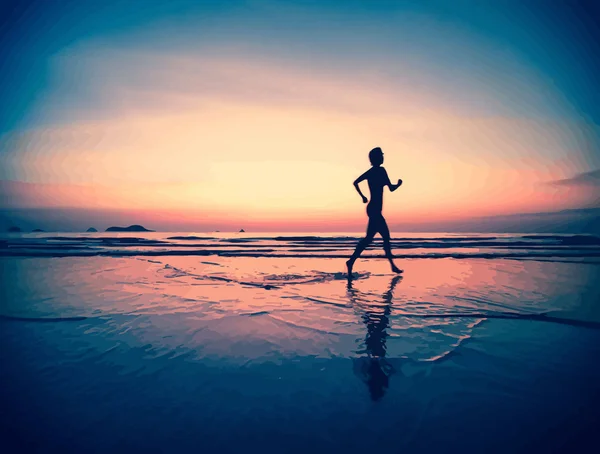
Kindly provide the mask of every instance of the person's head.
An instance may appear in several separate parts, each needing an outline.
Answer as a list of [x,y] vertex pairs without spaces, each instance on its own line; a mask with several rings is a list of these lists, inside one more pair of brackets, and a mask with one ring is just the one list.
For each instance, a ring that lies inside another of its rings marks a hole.
[[372,165],[375,166],[379,166],[383,163],[384,159],[383,157],[383,153],[380,147],[377,147],[372,149],[369,153],[369,159]]

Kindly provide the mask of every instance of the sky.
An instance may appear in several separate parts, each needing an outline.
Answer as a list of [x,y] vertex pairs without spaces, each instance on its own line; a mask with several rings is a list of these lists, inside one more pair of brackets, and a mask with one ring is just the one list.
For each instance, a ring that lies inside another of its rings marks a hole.
[[0,214],[1,230],[11,225],[64,231],[142,223],[154,230],[198,231],[250,229],[256,231],[361,231],[366,223],[365,208],[351,183],[369,167],[368,150],[380,145],[391,180],[403,179],[400,190],[384,195],[384,214],[392,231],[507,230],[506,219],[519,220],[511,229],[536,230],[568,229],[570,215],[585,213],[596,227],[600,198],[600,39],[594,2],[496,1],[369,2],[305,1],[91,1],[50,0],[0,3]]

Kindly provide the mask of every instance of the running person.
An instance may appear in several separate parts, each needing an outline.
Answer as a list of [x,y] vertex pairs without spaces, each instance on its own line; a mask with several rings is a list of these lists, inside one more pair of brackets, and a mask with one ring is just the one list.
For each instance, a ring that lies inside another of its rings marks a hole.
[[[386,222],[382,214],[383,200],[383,190],[385,186],[389,187],[390,191],[395,191],[403,182],[399,179],[396,185],[392,184],[385,169],[381,166],[384,160],[381,148],[377,147],[369,151],[369,157],[372,167],[354,181],[354,186],[362,198],[364,204],[369,202],[367,206],[367,214],[369,219],[366,236],[358,244],[351,258],[346,262],[348,270],[348,278],[351,278],[353,265],[356,260],[373,239],[376,233],[379,233],[383,239],[383,245],[386,256],[390,263],[392,271],[396,273],[402,273],[401,269],[397,268],[393,261],[390,243],[390,233]],[[370,203],[360,190],[359,183],[367,179],[371,198]]]

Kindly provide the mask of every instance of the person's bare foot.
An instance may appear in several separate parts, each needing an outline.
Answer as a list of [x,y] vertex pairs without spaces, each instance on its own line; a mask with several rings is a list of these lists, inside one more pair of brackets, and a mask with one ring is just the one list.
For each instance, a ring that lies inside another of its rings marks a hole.
[[392,265],[392,271],[395,273],[402,273],[403,271],[404,270],[400,269],[394,265]]
[[351,260],[348,260],[346,263],[347,267],[348,277],[348,279],[351,279],[352,277],[352,270],[353,264]]

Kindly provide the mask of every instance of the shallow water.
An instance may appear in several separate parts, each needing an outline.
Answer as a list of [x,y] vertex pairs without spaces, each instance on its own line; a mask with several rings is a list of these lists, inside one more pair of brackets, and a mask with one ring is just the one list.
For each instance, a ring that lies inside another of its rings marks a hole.
[[[342,258],[351,254],[362,234],[352,233],[339,233],[321,234],[225,233],[197,234],[161,232],[109,233],[39,233],[5,234],[0,240],[0,256],[62,257],[67,256],[175,256],[284,257]],[[402,258],[503,258],[526,259],[574,259],[578,261],[598,261],[600,257],[600,237],[588,235],[475,234],[400,233],[393,234],[391,243],[395,256]],[[377,238],[363,256],[374,257],[382,256],[381,239]]]
[[[140,247],[117,245],[98,247],[107,255],[89,256],[40,257],[19,246],[0,258],[2,270],[2,302],[0,306],[0,352],[3,407],[11,417],[4,424],[13,439],[34,450],[57,448],[69,451],[142,450],[153,452],[236,452],[255,449],[268,452],[356,452],[381,449],[391,452],[450,450],[525,452],[533,445],[554,453],[568,448],[573,435],[583,439],[598,413],[596,402],[600,372],[595,360],[600,352],[600,267],[587,256],[546,258],[542,260],[426,258],[398,259],[403,275],[390,274],[386,260],[358,260],[349,286],[343,260],[318,257],[246,257],[242,255],[146,255]],[[119,255],[132,249],[142,254]]]

